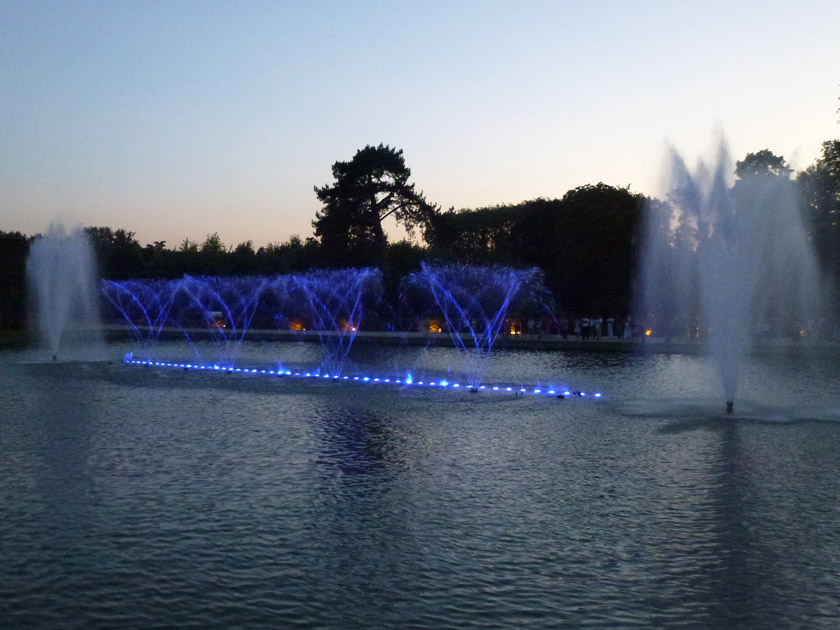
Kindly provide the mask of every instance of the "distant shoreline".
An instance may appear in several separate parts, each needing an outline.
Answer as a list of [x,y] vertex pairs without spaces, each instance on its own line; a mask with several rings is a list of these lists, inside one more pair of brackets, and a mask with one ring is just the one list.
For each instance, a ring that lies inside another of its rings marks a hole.
[[[703,342],[676,341],[654,337],[630,340],[605,337],[587,340],[571,338],[564,338],[559,335],[500,335],[493,344],[493,350],[569,351],[704,355],[708,353],[709,347]],[[399,346],[455,347],[455,343],[448,333],[359,331],[355,336],[353,344]],[[806,341],[798,339],[777,339],[751,345],[750,352],[760,355],[799,354],[840,355],[840,343],[826,341],[822,342]],[[244,334],[243,339],[257,341],[320,342],[319,332],[264,329],[251,329]],[[162,329],[160,337],[162,341],[179,339],[188,336],[192,338],[210,338],[211,333],[205,328],[185,329]],[[108,341],[130,338],[130,332],[125,326],[105,326]]]
[[[658,338],[627,340],[605,337],[598,339],[583,340],[574,338],[563,338],[559,335],[499,335],[493,346],[493,350],[612,352],[646,354],[670,354],[705,355],[709,353],[708,345],[700,342],[675,341]],[[352,342],[360,345],[454,347],[455,343],[448,333],[359,331]],[[750,347],[750,353],[758,355],[780,355],[795,354],[829,356],[840,356],[840,343],[831,341],[817,341],[792,339],[778,339],[754,344]],[[311,331],[298,331],[262,329],[253,329],[245,333],[243,340],[270,342],[320,342],[319,332]],[[35,343],[28,330],[0,330],[0,350],[25,348]],[[173,341],[186,337],[204,339],[210,338],[211,333],[204,328],[184,329],[169,328],[161,331],[159,339],[163,341]],[[132,339],[130,329],[120,325],[107,325],[103,327],[107,342],[128,341]]]

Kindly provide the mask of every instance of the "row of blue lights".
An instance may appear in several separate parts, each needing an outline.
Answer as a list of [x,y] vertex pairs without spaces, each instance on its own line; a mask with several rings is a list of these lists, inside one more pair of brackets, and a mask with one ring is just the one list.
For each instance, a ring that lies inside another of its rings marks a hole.
[[215,364],[203,364],[145,360],[126,358],[123,362],[128,365],[135,365],[229,373],[254,374],[308,378],[328,379],[335,381],[352,381],[356,382],[390,384],[409,386],[423,386],[437,388],[460,389],[553,396],[565,396],[589,397],[599,399],[603,397],[601,393],[589,393],[564,388],[536,387],[529,388],[498,385],[481,385],[474,387],[443,379],[428,381],[415,381],[410,375],[403,379],[397,379],[363,376],[354,376],[322,374],[300,371],[226,367]]

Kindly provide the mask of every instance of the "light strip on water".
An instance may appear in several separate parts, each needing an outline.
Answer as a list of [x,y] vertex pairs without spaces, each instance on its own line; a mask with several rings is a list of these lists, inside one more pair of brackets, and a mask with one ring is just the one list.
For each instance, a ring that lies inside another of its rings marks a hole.
[[346,376],[303,372],[279,369],[238,368],[221,366],[217,364],[209,364],[163,361],[141,360],[126,357],[123,362],[127,365],[216,372],[258,374],[285,377],[352,381],[370,384],[383,384],[434,389],[457,389],[464,388],[473,391],[514,392],[518,394],[560,398],[573,396],[577,397],[599,399],[604,398],[600,392],[590,393],[576,390],[549,388],[539,386],[515,388],[511,386],[489,385],[480,385],[475,387],[445,380],[433,381],[414,381],[410,376],[404,379],[395,379],[360,375]]

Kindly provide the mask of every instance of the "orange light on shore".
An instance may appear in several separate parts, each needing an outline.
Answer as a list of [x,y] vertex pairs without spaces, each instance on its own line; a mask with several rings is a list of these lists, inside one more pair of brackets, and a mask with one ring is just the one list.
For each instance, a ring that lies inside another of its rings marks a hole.
[[652,330],[650,329],[646,329],[645,331],[645,335],[648,336],[650,336],[652,334]]
[[435,320],[432,320],[429,325],[429,332],[434,333],[438,333],[442,332],[442,329],[439,322]]

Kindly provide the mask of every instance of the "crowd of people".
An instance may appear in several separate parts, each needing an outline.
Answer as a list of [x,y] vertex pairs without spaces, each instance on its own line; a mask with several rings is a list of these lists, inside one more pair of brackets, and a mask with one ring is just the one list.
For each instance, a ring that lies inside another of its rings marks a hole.
[[630,315],[623,319],[612,317],[603,318],[602,316],[573,318],[563,316],[558,318],[542,319],[530,318],[526,320],[511,319],[504,332],[511,335],[548,336],[559,336],[564,339],[581,340],[591,340],[616,339],[631,340],[639,338],[642,334],[642,330],[636,330]]

